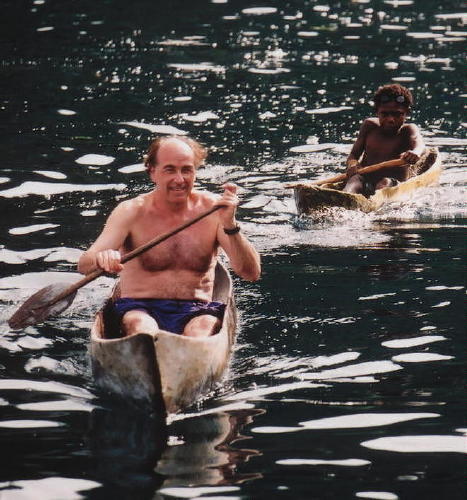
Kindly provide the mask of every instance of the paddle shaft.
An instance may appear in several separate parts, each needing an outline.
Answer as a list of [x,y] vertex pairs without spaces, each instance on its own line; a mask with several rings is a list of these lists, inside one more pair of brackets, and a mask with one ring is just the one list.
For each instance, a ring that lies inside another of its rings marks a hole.
[[[402,166],[406,164],[407,162],[401,159],[395,159],[361,168],[357,172],[357,174],[364,174],[374,172],[378,170],[393,167]],[[319,185],[338,182],[345,180],[347,178],[347,174],[339,174],[339,175],[329,178],[310,183],[314,185]]]
[[[129,261],[178,233],[221,208],[226,207],[223,205],[217,205],[181,225],[174,229],[156,237],[144,244],[127,253],[122,257],[121,262],[123,264]],[[42,305],[41,307],[50,307],[57,303],[66,297],[72,294],[82,287],[99,277],[106,272],[102,269],[96,269],[68,288],[49,301],[46,305]]]

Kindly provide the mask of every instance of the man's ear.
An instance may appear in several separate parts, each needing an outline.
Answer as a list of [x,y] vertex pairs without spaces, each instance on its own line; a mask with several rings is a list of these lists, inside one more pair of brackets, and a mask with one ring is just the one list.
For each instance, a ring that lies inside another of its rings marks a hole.
[[155,181],[153,179],[153,174],[155,169],[156,168],[153,165],[147,166],[146,170],[147,172],[147,174],[151,181],[155,183]]

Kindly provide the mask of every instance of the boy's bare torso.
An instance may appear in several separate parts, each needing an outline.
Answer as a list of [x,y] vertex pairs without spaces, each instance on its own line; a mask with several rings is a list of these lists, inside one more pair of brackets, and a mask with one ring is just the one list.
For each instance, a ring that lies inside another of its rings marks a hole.
[[364,154],[361,163],[362,167],[383,162],[388,160],[397,158],[405,151],[410,148],[410,124],[404,124],[396,133],[392,134],[385,133],[381,128],[377,118],[369,118],[364,122],[365,132]]

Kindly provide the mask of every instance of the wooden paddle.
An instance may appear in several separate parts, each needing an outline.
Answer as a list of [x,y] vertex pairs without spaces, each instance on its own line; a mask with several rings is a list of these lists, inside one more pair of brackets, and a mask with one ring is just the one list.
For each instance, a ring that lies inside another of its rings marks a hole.
[[[401,159],[395,159],[391,160],[361,168],[357,171],[358,174],[362,174],[374,172],[383,169],[393,167],[402,166],[407,164],[407,162]],[[344,180],[347,178],[347,174],[343,173],[329,178],[311,182],[306,184],[314,185],[318,186],[323,184],[339,182]],[[285,187],[292,188],[300,184],[292,184]]]
[[[43,321],[51,315],[58,314],[66,310],[73,301],[78,289],[106,273],[103,269],[97,269],[84,277],[76,283],[72,285],[65,283],[58,283],[50,285],[40,290],[34,294],[12,315],[8,321],[9,326],[14,329],[21,329],[26,327]],[[136,248],[123,256],[120,262],[123,264],[134,258],[211,214],[217,210],[224,207],[224,205],[217,205],[190,220],[178,227],[159,236]]]

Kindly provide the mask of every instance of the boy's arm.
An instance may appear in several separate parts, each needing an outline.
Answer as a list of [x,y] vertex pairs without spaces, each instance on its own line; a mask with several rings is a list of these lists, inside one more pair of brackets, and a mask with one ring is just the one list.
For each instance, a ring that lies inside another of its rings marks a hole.
[[371,126],[371,123],[369,119],[366,119],[363,123],[359,131],[358,136],[356,140],[346,161],[346,167],[347,165],[346,173],[348,177],[356,174],[358,169],[360,166],[359,160],[363,153],[365,149],[365,145],[368,133]]
[[401,158],[412,164],[417,162],[425,150],[425,144],[422,136],[418,127],[414,123],[406,125],[407,142],[408,148],[405,152],[401,154]]

